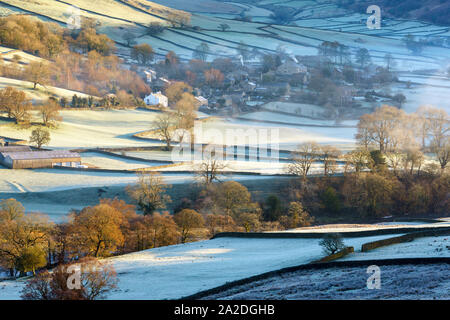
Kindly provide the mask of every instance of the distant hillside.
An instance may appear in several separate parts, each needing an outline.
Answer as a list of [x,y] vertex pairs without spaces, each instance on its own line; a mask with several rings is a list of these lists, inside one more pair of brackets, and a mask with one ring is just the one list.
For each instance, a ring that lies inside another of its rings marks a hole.
[[[102,25],[107,26],[116,26],[120,24],[132,23],[147,24],[151,22],[163,22],[171,17],[171,15],[183,15],[185,12],[167,7],[159,4],[144,0],[73,0],[69,1],[59,0],[36,0],[32,1],[16,0],[4,0],[0,2],[0,7],[5,10],[10,10],[9,13],[16,12],[23,13],[33,13],[40,17],[63,23],[67,22],[68,17],[72,14],[71,6],[76,6],[80,8],[82,16],[96,20]],[[5,11],[4,14],[9,14]]]
[[395,18],[416,19],[442,25],[450,25],[450,0],[370,0],[337,0],[338,5],[359,12],[364,12],[369,5],[377,5],[381,7],[382,13],[390,17]]

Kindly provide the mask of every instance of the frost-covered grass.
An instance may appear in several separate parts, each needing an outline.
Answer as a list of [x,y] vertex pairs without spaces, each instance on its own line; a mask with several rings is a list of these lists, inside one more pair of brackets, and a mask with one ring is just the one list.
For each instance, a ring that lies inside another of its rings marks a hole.
[[[80,8],[83,16],[97,20],[103,25],[112,26],[120,24],[128,24],[120,20],[132,20],[139,23],[162,22],[163,20],[153,16],[146,14],[126,5],[114,0],[95,0],[94,2],[86,0],[73,0],[71,1],[64,1]],[[72,13],[74,11],[70,11],[71,5],[61,2],[53,0],[24,1],[16,0],[6,0],[4,2],[18,7],[27,10],[43,15],[65,23]],[[170,9],[166,7],[160,6],[160,7],[170,11]],[[82,10],[84,9],[89,11]]]
[[318,270],[302,270],[268,278],[232,288],[218,294],[208,296],[203,299],[236,299],[249,300],[282,299],[293,300],[316,299],[324,300],[349,299],[379,300],[390,299],[423,299],[430,300],[439,299],[446,300],[450,299],[450,264],[438,263],[427,265],[398,265],[380,266],[381,272],[381,289],[367,289],[367,279],[373,273],[367,274],[367,267],[336,267]]
[[0,58],[3,59],[7,59],[3,61],[3,63],[8,64],[12,63],[13,62],[7,60],[11,60],[16,56],[20,57],[19,63],[20,62],[27,64],[34,61],[41,62],[46,60],[23,51],[10,48],[1,46],[0,49]]
[[[339,122],[335,120],[317,120],[303,117],[296,115],[289,115],[276,113],[276,112],[261,111],[259,112],[254,112],[246,114],[240,116],[240,118],[252,120],[262,121],[269,122],[278,122],[295,125],[296,126],[310,126],[308,125],[317,126],[323,126],[330,127],[342,125],[351,126],[355,126],[356,128],[357,121],[343,121]],[[339,130],[339,128],[337,127],[334,129]]]
[[307,104],[294,103],[284,102],[276,101],[278,102],[270,102],[263,105],[262,108],[273,111],[278,111],[295,114],[295,115],[299,115],[311,117],[322,117],[326,109],[323,107],[317,105]]
[[0,299],[3,300],[20,300],[21,291],[25,285],[25,281],[0,281]]
[[[205,132],[202,141],[204,143],[223,143],[227,130],[243,130],[243,135],[254,130],[258,134],[267,131],[267,139],[263,135],[258,139],[258,143],[263,144],[274,144],[278,149],[289,150],[295,150],[300,143],[308,141],[314,141],[325,144],[333,144],[339,147],[348,147],[354,145],[354,138],[355,128],[306,127],[294,127],[289,124],[277,124],[251,121],[242,119],[227,118],[225,119],[217,119],[203,123],[203,132]],[[275,133],[271,135],[272,132],[278,132],[278,138]]]
[[[244,278],[277,269],[307,263],[323,256],[322,249],[319,245],[320,239],[256,239],[219,238],[215,239],[152,249],[125,255],[108,259],[115,268],[119,280],[118,289],[109,295],[107,299],[175,299],[218,286],[227,282]],[[347,245],[358,246],[365,242],[386,238],[386,236],[354,238],[344,240]],[[0,299],[17,298],[17,286],[13,291],[14,284],[6,282],[7,289],[5,294],[0,294]]]
[[[212,60],[216,55],[236,55],[235,49],[241,40],[264,51],[273,51],[282,44],[288,52],[300,55],[315,55],[319,44],[323,41],[337,41],[349,46],[354,50],[362,46],[367,47],[373,55],[373,61],[380,64],[385,53],[392,53],[396,59],[408,61],[408,68],[423,69],[440,67],[443,58],[450,56],[450,50],[438,47],[425,47],[421,56],[414,56],[407,50],[401,39],[407,33],[423,36],[430,34],[435,35],[448,33],[448,28],[414,21],[396,20],[384,20],[383,28],[379,30],[369,30],[362,21],[369,16],[365,14],[356,14],[339,8],[335,5],[311,1],[269,2],[281,6],[287,6],[301,11],[296,17],[296,25],[285,26],[274,25],[270,17],[271,11],[261,7],[266,2],[260,1],[250,4],[244,4],[211,0],[204,0],[188,3],[179,0],[157,1],[162,4],[195,12],[191,18],[191,25],[201,28],[195,31],[181,31],[184,35],[166,30],[159,38],[146,36],[143,26],[151,22],[159,21],[165,23],[164,17],[171,9],[155,3],[139,1],[147,6],[148,14],[118,1],[108,0],[98,0],[94,2],[87,0],[77,0],[70,2],[84,9],[80,14],[100,22],[99,30],[107,34],[116,41],[123,43],[124,31],[128,30],[135,34],[139,43],[149,43],[159,55],[173,49],[181,58],[191,59],[192,51],[202,39],[216,42],[217,45],[210,43]],[[5,2],[56,20],[64,24],[70,16],[69,5],[55,0],[23,1],[17,0],[7,0]],[[254,18],[254,22],[239,21],[234,18],[242,11]],[[227,23],[231,28],[225,32],[219,31],[219,24]],[[354,41],[358,38],[363,39],[363,45]],[[163,16],[161,19],[150,14],[159,14]]]
[[[132,135],[139,132],[151,129],[158,113],[141,110],[120,110],[98,111],[84,110],[80,111],[76,110],[72,111],[67,110],[60,113],[63,118],[63,120],[59,127],[51,130],[51,139],[49,147],[60,148],[80,148],[103,147],[142,146],[153,144],[144,140],[134,139]],[[19,128],[12,124],[0,126],[0,135],[7,136],[13,138],[28,140],[31,134],[32,128],[26,129]],[[34,120],[39,121],[37,114]]]
[[135,169],[146,168],[154,166],[160,166],[161,164],[160,162],[156,162],[152,163],[144,161],[131,160],[105,154],[93,152],[86,152],[81,154],[83,164],[88,164],[88,165],[103,169],[122,170],[131,170]]
[[198,0],[191,2],[187,2],[184,0],[156,0],[152,2],[154,2],[172,8],[185,11],[201,13],[220,13],[235,14],[239,14],[242,10],[238,4],[234,4],[230,1],[229,3],[220,1],[210,0]]
[[428,223],[416,221],[414,222],[395,222],[372,224],[332,224],[298,228],[286,230],[285,232],[302,233],[316,232],[320,233],[337,232],[354,232],[385,229],[410,228],[419,228],[417,229],[440,226],[441,227],[450,227],[450,222],[443,220],[442,222],[436,223]]
[[[61,190],[67,190],[79,188],[113,186],[125,186],[137,182],[137,175],[133,173],[100,172],[86,171],[75,171],[67,169],[17,169],[13,170],[0,167],[0,193],[14,193],[37,192],[47,192]],[[188,183],[195,180],[195,173],[186,173],[168,172],[171,170],[165,170],[163,175],[166,183],[171,184]],[[235,174],[223,177],[223,180],[232,179],[237,181],[249,179],[270,179],[272,176],[253,176]]]
[[342,260],[364,260],[379,259],[402,258],[425,257],[450,257],[450,236],[439,236],[437,237],[430,237],[418,238],[410,242],[400,243],[374,249],[367,252],[361,252],[360,249],[343,258]]
[[9,78],[0,77],[0,89],[7,87],[12,87],[26,93],[27,97],[35,102],[41,102],[47,100],[51,96],[71,98],[75,94],[80,97],[88,97],[88,95],[83,93],[56,87],[48,86],[44,88],[40,86],[35,90],[32,89],[34,85],[30,82],[26,81],[13,79]]
[[[449,95],[449,88],[445,88],[428,86],[417,86],[413,85],[410,89],[405,89],[404,86],[398,92],[402,92],[407,98],[406,102],[401,107],[407,112],[413,112],[417,110],[420,106],[425,105],[429,105],[446,110],[448,112],[450,112],[450,100],[448,99]],[[393,90],[394,95],[397,92]]]

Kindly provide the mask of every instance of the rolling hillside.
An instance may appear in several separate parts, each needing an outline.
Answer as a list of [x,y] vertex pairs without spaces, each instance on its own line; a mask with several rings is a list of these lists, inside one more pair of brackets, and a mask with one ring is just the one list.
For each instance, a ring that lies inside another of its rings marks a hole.
[[381,7],[383,12],[391,17],[410,19],[420,20],[443,25],[450,25],[450,1],[446,0],[410,0],[406,1],[400,0],[386,0],[378,1],[375,3],[373,1],[363,0],[352,1],[346,0],[338,0],[337,3],[342,5],[343,7],[358,11],[359,12],[363,12],[369,5],[376,4]]
[[[64,26],[73,13],[72,4],[79,7],[82,16],[96,21],[98,31],[106,34],[115,41],[121,56],[127,57],[128,51],[124,35],[131,33],[136,43],[149,43],[160,58],[169,51],[173,51],[182,59],[191,59],[193,51],[203,42],[208,44],[211,52],[210,58],[236,56],[238,46],[242,40],[250,49],[260,52],[273,52],[280,48],[291,54],[300,55],[316,55],[318,46],[324,41],[337,41],[350,47],[353,52],[362,47],[366,47],[371,53],[375,63],[382,63],[385,54],[390,53],[413,69],[429,69],[440,68],[445,58],[450,56],[450,49],[432,46],[426,47],[420,55],[412,55],[401,40],[408,34],[424,37],[447,37],[450,33],[449,28],[416,21],[397,20],[392,18],[383,20],[383,27],[378,30],[371,30],[366,27],[367,14],[339,8],[337,3],[321,1],[297,1],[285,2],[264,0],[234,4],[229,7],[224,3],[206,14],[206,8],[213,6],[214,1],[198,1],[195,6],[191,6],[189,13],[144,0],[99,0],[92,3],[86,0],[65,1],[61,0],[38,0],[34,1],[6,0],[0,2],[3,14],[20,13],[32,14],[44,20],[56,21]],[[276,23],[272,14],[280,7],[287,8],[295,13],[287,23]],[[170,26],[160,34],[148,35],[147,27],[151,22],[158,22]],[[180,28],[171,26],[170,20],[181,15],[190,21],[187,26]],[[181,1],[173,0],[159,2],[179,8],[184,8]],[[224,31],[220,30],[225,23],[229,27]]]

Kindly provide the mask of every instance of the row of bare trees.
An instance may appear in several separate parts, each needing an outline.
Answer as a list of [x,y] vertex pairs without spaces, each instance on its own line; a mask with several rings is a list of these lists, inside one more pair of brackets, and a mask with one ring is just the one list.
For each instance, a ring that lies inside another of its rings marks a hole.
[[[358,124],[358,130],[356,137],[358,144],[357,148],[343,155],[336,147],[328,145],[320,145],[314,142],[306,142],[301,144],[293,155],[293,161],[288,167],[288,172],[306,178],[314,164],[321,163],[324,175],[328,176],[336,171],[338,167],[338,160],[343,161],[343,172],[351,170],[358,172],[371,169],[382,161],[397,174],[403,172],[411,174],[415,171],[420,172],[425,166],[428,171],[438,171],[437,165],[442,173],[446,168],[450,159],[450,139],[449,128],[450,120],[448,114],[442,109],[438,109],[428,106],[421,107],[415,113],[409,114],[395,107],[384,105],[373,112],[362,116]],[[438,162],[427,161],[425,154],[432,154]]]
[[448,164],[450,153],[450,120],[448,115],[443,109],[439,109],[429,106],[420,107],[415,113],[407,114],[402,110],[395,107],[385,105],[376,109],[373,113],[362,116],[358,124],[358,132],[356,137],[361,147],[365,150],[376,148],[389,159],[394,167],[399,158],[409,158],[409,162],[417,162],[417,158],[423,158],[423,153],[430,153],[434,154],[442,170],[444,170]]
[[307,142],[300,144],[293,156],[292,163],[289,164],[287,169],[289,173],[301,176],[305,180],[312,167],[315,162],[320,161],[323,166],[323,174],[327,176],[336,172],[337,166],[337,162],[341,155],[341,151],[332,145],[320,145],[314,142]]

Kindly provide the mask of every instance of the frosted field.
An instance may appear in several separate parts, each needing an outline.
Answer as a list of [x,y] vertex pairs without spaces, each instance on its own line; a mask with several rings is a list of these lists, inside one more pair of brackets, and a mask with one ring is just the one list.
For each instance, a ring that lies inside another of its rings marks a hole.
[[441,86],[448,87],[449,90],[450,88],[450,78],[443,76],[438,75],[432,76],[409,75],[405,74],[398,77],[400,81],[411,81],[411,83],[416,83],[428,86]]
[[71,98],[75,94],[80,97],[89,97],[86,94],[56,87],[48,86],[44,89],[39,85],[37,90],[33,90],[33,85],[31,82],[19,80],[8,78],[0,77],[0,89],[2,89],[9,86],[25,92],[28,98],[33,100],[35,102],[39,102],[47,100],[49,96],[53,96]]
[[[124,30],[127,28],[136,35],[138,43],[150,43],[157,54],[161,55],[172,49],[183,59],[191,59],[194,47],[202,41],[209,40],[213,53],[218,56],[225,55],[235,55],[235,49],[241,40],[263,51],[275,51],[278,45],[283,45],[289,53],[303,55],[313,55],[317,53],[317,46],[323,41],[338,41],[350,47],[353,51],[363,46],[369,48],[376,63],[382,63],[382,57],[389,52],[397,59],[406,61],[409,69],[427,69],[440,67],[443,61],[450,56],[449,48],[426,47],[420,56],[412,56],[400,39],[408,33],[422,36],[427,35],[445,35],[449,33],[448,28],[420,22],[390,19],[383,21],[383,28],[379,30],[369,30],[361,20],[365,20],[369,15],[365,14],[356,14],[319,1],[262,1],[252,2],[252,5],[210,0],[202,0],[186,5],[185,1],[175,0],[157,2],[198,13],[192,14],[191,21],[192,26],[201,27],[197,32],[167,30],[161,35],[152,37],[146,36],[144,26],[155,21],[166,23],[165,16],[171,10],[166,7],[153,3],[147,8],[149,14],[114,0],[98,0],[93,3],[88,0],[76,0],[69,2],[80,7],[82,15],[100,21],[99,31],[106,33],[120,45],[123,41]],[[68,3],[54,0],[25,1],[15,0],[8,0],[4,2],[36,13],[65,24],[71,14]],[[296,16],[297,26],[286,26],[274,25],[270,17],[272,12],[260,6],[268,3],[304,10]],[[232,20],[243,11],[254,18],[254,22],[247,22]],[[220,32],[218,26],[223,23],[229,24],[230,29],[225,32]],[[355,43],[357,38],[363,39],[364,43]],[[198,14],[205,11],[210,12],[209,15]],[[221,18],[221,14],[228,19]],[[132,16],[133,21],[127,19]]]
[[[51,129],[51,135],[50,148],[78,148],[140,146],[153,144],[151,142],[133,138],[132,135],[139,132],[152,129],[152,123],[155,119],[158,113],[142,110],[120,110],[98,111],[82,110],[84,111],[69,111],[67,110],[60,113],[64,120],[57,129]],[[15,126],[11,124],[4,126],[0,126],[0,135],[14,138],[27,140],[30,136],[32,129],[19,129]]]
[[185,0],[156,0],[151,2],[153,2],[176,9],[181,10],[192,12],[204,13],[216,13],[239,14],[242,10],[239,4],[235,4],[231,2],[228,3],[226,2],[211,0],[197,0],[188,4]]
[[323,107],[317,105],[307,104],[294,103],[284,102],[270,102],[261,106],[261,108],[272,111],[278,111],[295,114],[295,115],[299,115],[311,117],[322,117],[326,109]]
[[[166,161],[171,160],[171,152],[164,151],[150,150],[148,151],[124,151],[124,154],[127,156],[135,157],[150,160],[157,160]],[[122,152],[117,152],[117,154],[122,154]]]
[[439,236],[437,237],[427,237],[415,239],[411,242],[401,243],[378,248],[367,252],[362,252],[359,250],[352,253],[341,259],[349,261],[356,260],[387,259],[385,258],[402,258],[425,257],[450,257],[450,236]]
[[[95,0],[95,8],[92,8],[92,0],[91,2],[84,0],[76,0],[65,3],[53,0],[26,1],[14,0],[6,0],[5,3],[16,6],[22,9],[32,11],[56,20],[65,23],[71,14],[70,7],[71,7],[68,3],[76,5],[82,9],[92,10],[99,14],[92,13],[84,10],[81,12],[83,16],[89,17],[95,20],[99,20],[103,25],[112,26],[120,24],[127,24],[121,19],[125,19],[131,15],[136,18],[136,22],[145,23],[149,23],[153,21],[161,21],[161,19],[155,18],[147,14],[141,13],[119,2],[111,0]],[[121,18],[120,20],[114,19],[118,17]]]
[[[243,119],[254,120],[266,122],[279,122],[289,124],[296,126],[321,126],[330,127],[342,125],[343,126],[357,126],[357,120],[347,120],[338,122],[335,120],[316,120],[302,117],[295,115],[279,114],[275,112],[259,111],[261,112],[256,112],[244,114],[239,117]],[[338,130],[341,129],[337,127],[334,129]]]
[[3,59],[8,59],[2,61],[2,63],[7,64],[13,63],[7,60],[12,60],[15,56],[19,56],[20,58],[19,62],[27,63],[27,64],[34,61],[41,62],[46,61],[46,60],[36,56],[30,54],[23,51],[6,47],[0,47],[0,58]]
[[408,222],[390,222],[374,224],[333,224],[316,226],[308,227],[297,228],[284,231],[284,232],[303,233],[315,232],[319,233],[338,232],[336,233],[345,232],[355,232],[375,230],[386,229],[409,228],[415,228],[442,227],[450,227],[450,221],[442,219],[442,222],[436,223],[427,223],[418,221]]
[[163,165],[165,163],[156,162],[150,163],[152,162],[139,161],[135,160],[123,159],[119,157],[112,156],[100,153],[90,152],[81,153],[82,163],[87,164],[103,169],[122,170],[131,170],[150,167]]
[[39,192],[61,190],[65,190],[74,188],[89,187],[96,187],[118,185],[125,185],[137,182],[137,178],[136,174],[118,173],[87,172],[58,169],[13,170],[0,167],[0,193],[5,192],[5,193],[16,192]]
[[[221,171],[226,172],[241,172],[256,173],[265,175],[269,175],[284,174],[287,172],[287,162],[269,161],[247,161],[244,160],[240,161],[222,161],[225,166]],[[167,172],[184,170],[188,171],[199,170],[199,169],[203,161],[192,161],[179,165],[160,169],[156,169],[160,172]],[[323,171],[319,164],[311,167],[311,175],[315,172]]]
[[[0,193],[12,193],[35,192],[44,192],[62,190],[68,190],[78,188],[112,186],[127,186],[125,185],[136,183],[137,179],[137,175],[133,173],[88,172],[84,171],[75,171],[60,169],[44,169],[24,170],[19,169],[13,170],[0,167]],[[167,169],[163,175],[166,183],[170,184],[191,182],[194,178],[194,174],[186,173],[171,173]],[[231,179],[239,181],[249,179],[269,179],[273,177],[269,176],[252,176],[235,174],[230,176],[227,175],[223,180]]]
[[[219,238],[217,239],[158,248],[125,255],[108,259],[116,270],[119,280],[118,289],[109,295],[107,299],[175,299],[218,286],[231,281],[286,267],[307,263],[323,257],[322,250],[318,243],[321,239],[253,239]],[[18,299],[22,282],[7,281],[0,283],[0,299]],[[345,244],[360,247],[362,243],[383,239],[390,236],[378,236],[346,239]]]
[[[57,129],[51,129],[51,140],[48,147],[58,149],[130,147],[161,145],[162,142],[151,140],[134,138],[133,135],[140,132],[151,130],[158,113],[142,110],[72,111],[66,110],[61,112],[63,120]],[[348,146],[354,144],[354,138],[355,128],[311,127],[307,126],[302,128],[292,126],[298,119],[307,124],[332,124],[332,122],[322,121],[315,121],[282,115],[274,115],[270,114],[265,118],[261,117],[266,113],[258,113],[253,118],[259,120],[268,119],[286,121],[286,124],[261,123],[239,119],[227,118],[217,118],[204,122],[196,122],[202,134],[197,134],[196,143],[205,143],[226,144],[228,133],[239,135],[239,132],[256,132],[258,144],[273,144],[281,149],[295,149],[299,143],[306,141],[316,141],[320,143],[331,143]],[[27,129],[19,128],[11,123],[0,124],[0,135],[11,138],[28,140],[31,134],[32,128]],[[254,142],[245,141],[250,145],[254,145]],[[35,121],[39,120],[35,113]]]
[[[400,90],[407,98],[406,102],[402,105],[402,109],[409,113],[414,112],[422,105],[430,105],[435,107],[444,109],[448,114],[450,111],[450,100],[448,99],[449,95],[449,88],[443,88],[427,86],[413,86],[409,89],[405,89],[404,87]],[[393,89],[392,92],[394,94],[397,92]]]
[[[203,131],[204,133],[202,143],[223,143],[227,130],[243,130],[243,135],[247,132],[255,132],[259,135],[258,140],[258,144],[275,144],[275,148],[285,150],[295,150],[300,143],[310,141],[315,141],[319,143],[328,144],[332,143],[339,147],[348,148],[354,145],[354,138],[355,128],[305,127],[304,128],[296,127],[295,128],[288,124],[278,124],[258,122],[240,119],[227,118],[214,120],[203,123]],[[253,145],[252,141],[249,145]],[[277,134],[278,131],[278,138],[276,138]]]
[[338,267],[320,270],[302,270],[268,278],[232,288],[218,294],[208,296],[203,299],[210,300],[231,300],[235,299],[252,300],[280,299],[285,300],[303,300],[308,299],[333,300],[344,299],[349,300],[356,299],[360,300],[397,299],[419,299],[432,300],[439,299],[446,300],[450,299],[450,279],[448,275],[450,271],[450,264],[437,263],[428,265],[394,265],[380,266],[381,272],[381,288],[376,290],[367,290],[367,280],[370,274],[367,274],[367,267]]

